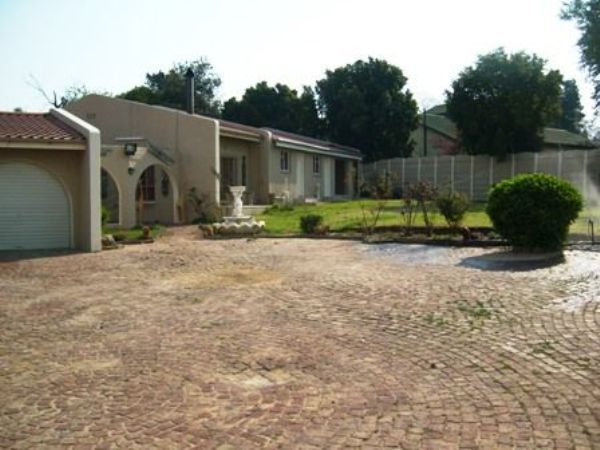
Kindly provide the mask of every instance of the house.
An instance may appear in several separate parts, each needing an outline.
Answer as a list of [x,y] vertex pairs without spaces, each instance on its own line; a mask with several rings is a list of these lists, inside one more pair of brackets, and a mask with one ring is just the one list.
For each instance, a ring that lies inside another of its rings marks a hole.
[[24,113],[0,112],[0,250],[65,249],[77,249],[85,251],[97,251],[101,249],[100,186],[100,134],[96,128],[64,110],[52,110],[47,113]]
[[[453,155],[463,153],[460,148],[457,128],[454,122],[448,117],[445,105],[438,105],[428,110],[426,115],[420,117],[418,128],[412,132],[411,139],[416,143],[412,156],[430,156]],[[548,127],[544,129],[544,141],[542,150],[584,150],[598,148],[584,136],[561,129]]]
[[102,203],[110,211],[111,221],[127,228],[141,222],[159,222],[169,224],[193,221],[196,216],[189,195],[198,196],[204,201],[222,204],[228,202],[228,186],[246,185],[246,203],[269,205],[277,197],[301,201],[311,198],[327,200],[350,198],[354,195],[358,163],[361,159],[360,152],[356,149],[273,129],[258,128],[169,108],[98,95],[89,95],[67,106],[72,113],[98,127],[102,133]]

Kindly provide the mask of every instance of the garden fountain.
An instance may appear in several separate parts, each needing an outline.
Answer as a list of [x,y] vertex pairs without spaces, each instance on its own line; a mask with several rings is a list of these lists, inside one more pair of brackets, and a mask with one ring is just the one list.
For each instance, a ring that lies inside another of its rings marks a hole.
[[243,214],[243,205],[242,196],[246,188],[245,186],[230,186],[229,189],[233,197],[233,209],[231,215],[223,217],[223,221],[213,224],[214,229],[217,233],[224,234],[252,234],[257,232],[264,228],[266,222],[262,221],[256,221],[253,216]]

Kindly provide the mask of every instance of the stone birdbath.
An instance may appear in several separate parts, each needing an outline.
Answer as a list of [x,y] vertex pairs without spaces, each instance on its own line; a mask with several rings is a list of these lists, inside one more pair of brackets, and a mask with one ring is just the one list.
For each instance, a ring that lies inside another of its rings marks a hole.
[[246,188],[245,186],[230,186],[229,189],[233,197],[233,210],[231,215],[223,217],[223,221],[213,224],[215,231],[222,234],[250,234],[255,233],[263,229],[265,225],[264,221],[256,221],[253,216],[243,214],[243,205],[242,196]]

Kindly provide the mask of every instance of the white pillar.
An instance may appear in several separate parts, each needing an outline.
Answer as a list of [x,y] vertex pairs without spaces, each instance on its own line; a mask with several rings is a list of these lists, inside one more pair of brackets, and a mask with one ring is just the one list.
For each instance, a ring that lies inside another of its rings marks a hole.
[[563,150],[559,150],[558,155],[558,159],[557,164],[558,162],[557,172],[557,174],[560,178],[562,175],[563,155]]
[[514,177],[515,175],[515,155],[516,154],[512,153],[511,162],[511,177]]
[[588,161],[588,151],[584,151],[583,165],[582,184],[582,192],[584,199],[584,201],[587,201],[588,183],[587,169]]
[[402,175],[402,180],[401,182],[403,187],[405,183],[405,164],[406,158],[402,158],[402,167],[401,171]]
[[470,197],[471,201],[473,199],[474,191],[474,156],[471,156],[470,159]]
[[454,189],[455,171],[455,157],[451,155],[451,192],[454,193]]

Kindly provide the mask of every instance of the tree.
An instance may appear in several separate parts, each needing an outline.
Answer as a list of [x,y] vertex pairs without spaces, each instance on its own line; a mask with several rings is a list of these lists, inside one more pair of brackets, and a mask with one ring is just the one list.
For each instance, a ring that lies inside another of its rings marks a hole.
[[337,142],[359,148],[363,153],[366,162],[395,157],[407,157],[413,152],[414,143],[410,139],[410,132],[418,127],[417,105],[410,91],[406,87],[407,78],[403,74],[401,69],[382,60],[370,58],[366,61],[359,60],[354,63],[326,72],[325,78],[317,82],[318,103],[320,112],[325,119],[327,137]]
[[225,102],[222,112],[222,118],[258,127],[267,126],[287,131],[316,137],[321,134],[321,122],[318,116],[314,92],[311,88],[305,86],[301,95],[286,85],[277,83],[273,88],[263,81],[246,90],[241,100],[232,98]]
[[596,108],[600,108],[600,0],[569,0],[564,6],[561,17],[566,20],[573,20],[582,34],[578,41],[578,45],[580,49],[582,65],[587,68],[590,77],[595,87],[593,98],[596,100]]
[[194,61],[177,63],[167,72],[159,71],[155,73],[147,73],[145,84],[141,86],[137,86],[126,92],[119,95],[120,98],[151,104],[155,104],[177,109],[186,109],[185,74],[189,67],[194,73],[195,101],[195,112],[215,115],[219,113],[220,104],[216,98],[216,91],[221,83],[220,78],[214,73],[211,65],[202,58]]
[[565,80],[562,86],[561,101],[561,114],[558,120],[552,125],[575,133],[581,133],[583,130],[583,126],[582,122],[584,117],[582,105],[580,99],[579,91],[575,80]]
[[469,154],[490,154],[502,159],[508,153],[513,153],[540,150],[543,142],[542,133],[544,127],[556,120],[560,113],[560,100],[562,77],[558,71],[545,71],[545,60],[533,55],[528,55],[522,52],[509,55],[501,48],[491,53],[479,57],[475,66],[466,68],[453,83],[450,91],[446,91],[446,102],[449,117],[455,122],[459,132],[461,145]]
[[69,104],[87,95],[94,93],[102,95],[111,96],[111,94],[107,92],[93,91],[89,90],[85,85],[74,85],[66,89],[64,93],[60,96],[53,90],[51,96],[42,86],[38,79],[30,74],[29,77],[28,84],[38,92],[46,101],[50,105],[55,108],[64,108]]

